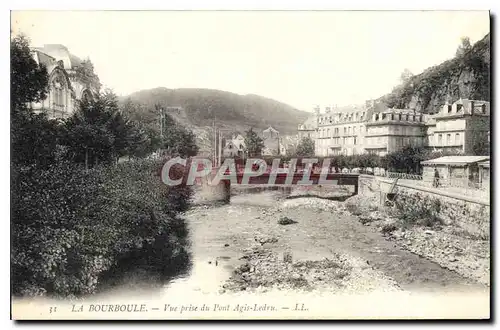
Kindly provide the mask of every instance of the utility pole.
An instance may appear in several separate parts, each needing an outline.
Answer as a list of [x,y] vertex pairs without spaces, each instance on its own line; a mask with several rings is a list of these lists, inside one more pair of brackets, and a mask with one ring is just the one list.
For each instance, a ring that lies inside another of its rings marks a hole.
[[[158,105],[155,105],[156,109],[159,110],[160,114],[160,138],[162,144],[163,141],[164,121],[164,117],[163,108]],[[161,156],[161,152],[162,148],[161,149],[161,143],[158,152],[158,155]]]
[[219,168],[221,166],[222,150],[222,134],[220,129],[219,128],[218,135],[219,140],[218,147],[219,145],[218,156],[218,164]]
[[217,134],[215,122],[216,122],[216,116],[214,111],[213,128],[214,139],[213,146],[213,167],[216,167],[217,165]]

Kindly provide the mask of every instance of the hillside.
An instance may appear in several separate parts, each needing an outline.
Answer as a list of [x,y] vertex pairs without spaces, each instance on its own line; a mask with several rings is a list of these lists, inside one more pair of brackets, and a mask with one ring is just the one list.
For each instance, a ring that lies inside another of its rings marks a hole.
[[171,89],[159,87],[154,89],[138,91],[125,98],[142,105],[149,109],[154,109],[155,104],[173,107],[178,106],[182,107],[184,111],[173,111],[172,115],[179,121],[186,125],[198,127],[205,126],[211,126],[215,115],[218,126],[237,131],[242,131],[252,127],[264,129],[271,125],[283,134],[296,134],[297,125],[306,119],[311,113],[298,110],[283,103],[256,95],[240,95],[219,90],[201,89]]
[[427,69],[423,72],[410,78],[407,82],[397,87],[390,93],[384,96],[380,99],[386,103],[388,107],[401,108],[412,108],[425,113],[433,113],[447,101],[453,102],[461,98],[475,99],[480,100],[490,100],[490,36],[488,33],[484,38],[473,45],[472,49],[464,54]]

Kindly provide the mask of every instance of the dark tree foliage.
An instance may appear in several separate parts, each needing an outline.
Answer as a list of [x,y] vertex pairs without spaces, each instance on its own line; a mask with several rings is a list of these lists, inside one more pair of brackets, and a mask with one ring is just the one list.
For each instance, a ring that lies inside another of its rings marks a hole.
[[179,124],[168,114],[164,114],[163,136],[161,142],[161,147],[167,155],[186,157],[194,156],[199,152],[199,148],[196,144],[196,138],[193,132]]
[[[163,276],[174,275],[185,270],[189,263],[187,226],[177,215],[189,207],[191,187],[183,185],[172,187],[163,184],[159,176],[164,163],[144,160],[106,166],[120,156],[138,152],[153,143],[148,137],[148,130],[136,122],[128,120],[118,108],[116,96],[108,91],[91,99],[82,101],[74,115],[64,121],[48,120],[44,114],[36,114],[27,106],[27,102],[36,102],[46,98],[47,72],[31,59],[27,41],[20,36],[12,41],[11,60],[11,136],[12,148],[11,171],[11,225],[12,231],[11,276],[12,294],[17,295],[53,295],[65,298],[95,293],[106,279],[140,267],[158,272]],[[96,166],[91,169],[85,169],[77,164],[85,162]],[[122,268],[124,259],[129,268]]]
[[45,66],[39,66],[33,58],[30,51],[29,44],[29,40],[25,37],[21,35],[13,38],[11,41],[11,48],[10,52],[11,58],[11,111],[18,111],[26,107],[26,103],[39,101],[45,99],[48,91],[48,75]]
[[245,143],[249,158],[250,157],[260,156],[265,145],[261,137],[258,136],[256,132],[253,131],[253,128],[251,128],[246,132],[245,139]]
[[488,142],[485,143],[484,141],[478,141],[473,144],[472,149],[473,154],[479,156],[490,156],[490,143]]
[[27,104],[31,102],[39,102],[47,96],[48,75],[46,68],[37,64],[30,53],[29,42],[25,37],[19,36],[11,39],[11,125],[10,129],[12,154],[11,161],[14,166],[27,166],[32,164],[42,167],[46,167],[55,160],[57,153],[58,133],[58,122],[54,120],[48,120],[44,114],[34,114]]
[[303,138],[302,138],[298,145],[296,149],[296,155],[299,156],[314,156],[315,152],[315,144],[313,140],[309,137],[305,137]]
[[64,121],[62,142],[68,147],[68,156],[72,161],[84,164],[88,167],[92,166],[101,162],[112,163],[132,150],[145,141],[132,123],[123,116],[119,109],[117,101],[116,95],[109,90],[90,99],[84,99],[80,101],[77,111],[69,118]]

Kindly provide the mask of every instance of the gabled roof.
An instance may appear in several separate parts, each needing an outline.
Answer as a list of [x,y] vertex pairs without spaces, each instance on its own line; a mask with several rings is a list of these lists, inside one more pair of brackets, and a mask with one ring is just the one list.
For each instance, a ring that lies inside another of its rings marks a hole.
[[278,131],[271,126],[268,126],[270,127],[263,131],[264,132],[272,132],[279,133],[279,131]]

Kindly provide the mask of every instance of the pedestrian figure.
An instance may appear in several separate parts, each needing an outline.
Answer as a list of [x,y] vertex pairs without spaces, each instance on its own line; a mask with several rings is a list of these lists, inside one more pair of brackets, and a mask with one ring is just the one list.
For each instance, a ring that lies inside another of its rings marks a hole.
[[434,175],[434,187],[439,187],[439,181],[440,177],[439,172],[437,168],[435,168]]

